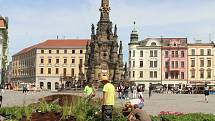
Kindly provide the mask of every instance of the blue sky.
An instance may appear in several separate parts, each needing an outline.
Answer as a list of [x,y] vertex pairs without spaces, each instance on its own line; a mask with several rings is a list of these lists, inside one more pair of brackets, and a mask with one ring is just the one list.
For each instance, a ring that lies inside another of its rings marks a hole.
[[[209,33],[214,41],[215,37],[215,13],[214,15],[215,7],[215,0],[110,0],[111,4],[111,19],[113,23],[118,25],[119,39],[123,41],[125,55],[124,60],[127,60],[127,51],[130,33],[133,27],[133,21],[135,20],[137,24],[136,26],[141,40],[148,37],[160,37],[161,35],[165,37],[188,37],[189,41],[192,42],[197,39],[205,40],[203,42],[209,42]],[[10,36],[9,50],[10,56],[16,53],[21,49],[48,39],[56,38],[57,34],[61,38],[90,38],[91,23],[97,24],[99,17],[99,12],[100,0],[0,0],[0,15],[9,17],[9,38]]]

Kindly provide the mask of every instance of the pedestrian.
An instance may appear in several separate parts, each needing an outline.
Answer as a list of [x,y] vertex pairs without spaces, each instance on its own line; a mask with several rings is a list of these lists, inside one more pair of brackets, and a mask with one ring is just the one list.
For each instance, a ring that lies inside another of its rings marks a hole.
[[2,96],[4,91],[2,86],[1,85],[0,96],[0,108],[2,105],[3,96]]
[[138,98],[142,93],[141,94],[142,88],[141,90],[141,85],[138,85],[137,88],[137,92],[138,96],[137,94]]
[[152,94],[153,86],[152,88],[152,83],[150,83],[149,88],[149,100],[151,98]]
[[137,87],[135,83],[132,87],[132,92],[133,90],[132,97],[133,99],[137,98]]
[[122,97],[122,88],[120,83],[117,87],[118,97],[120,100]]
[[129,99],[128,95],[129,93],[129,87],[127,83],[124,88],[124,99]]
[[103,89],[103,94],[102,103],[103,101],[102,110],[102,121],[112,121],[112,117],[113,107],[115,103],[115,86],[114,88],[113,84],[111,84],[108,78],[108,76],[104,75],[101,77],[101,81],[104,86]]
[[209,88],[206,83],[204,88],[205,100],[207,104],[208,102],[208,98],[209,92]]
[[134,104],[136,105],[132,106],[132,110],[128,117],[128,121],[151,121],[151,120],[150,116],[144,111],[145,110],[139,109],[138,105]]

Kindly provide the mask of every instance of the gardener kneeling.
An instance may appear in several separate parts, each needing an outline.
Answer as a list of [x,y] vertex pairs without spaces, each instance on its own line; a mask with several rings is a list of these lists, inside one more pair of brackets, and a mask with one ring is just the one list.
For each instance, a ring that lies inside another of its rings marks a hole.
[[132,110],[128,117],[128,121],[151,121],[151,119],[149,115],[144,111],[140,109],[139,110],[139,106],[135,104],[136,105],[132,106]]

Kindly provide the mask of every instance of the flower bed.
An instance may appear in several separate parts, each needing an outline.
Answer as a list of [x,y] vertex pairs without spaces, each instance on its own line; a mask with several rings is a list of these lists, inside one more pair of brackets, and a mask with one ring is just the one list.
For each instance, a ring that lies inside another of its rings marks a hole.
[[171,112],[167,111],[165,112],[163,111],[159,113],[159,116],[152,116],[152,121],[215,121],[215,115],[210,114],[196,113],[184,114],[180,112]]

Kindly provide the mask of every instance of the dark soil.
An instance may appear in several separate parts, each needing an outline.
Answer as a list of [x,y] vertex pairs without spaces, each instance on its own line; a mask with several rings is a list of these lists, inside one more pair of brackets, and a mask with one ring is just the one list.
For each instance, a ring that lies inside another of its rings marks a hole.
[[[61,119],[61,114],[60,113],[56,113],[51,112],[47,113],[33,113],[31,119],[31,121],[76,121],[76,119],[72,116],[68,119]],[[27,121],[26,118],[24,118],[20,121]]]

